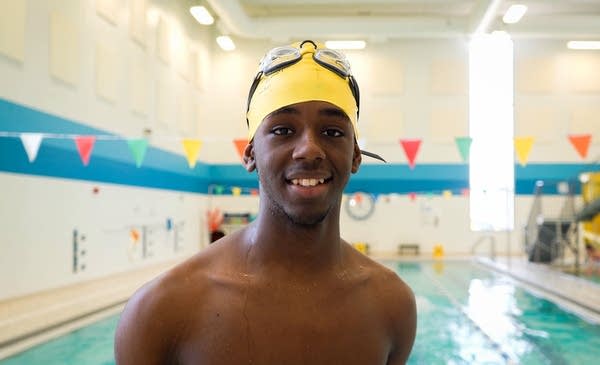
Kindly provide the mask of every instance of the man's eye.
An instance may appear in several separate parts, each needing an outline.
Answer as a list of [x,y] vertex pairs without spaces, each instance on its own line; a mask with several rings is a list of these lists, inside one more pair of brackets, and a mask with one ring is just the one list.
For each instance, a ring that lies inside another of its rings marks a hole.
[[272,128],[272,133],[276,135],[289,135],[293,133],[293,131],[291,128],[285,127],[277,127],[273,129]]
[[323,131],[323,134],[330,137],[340,137],[344,135],[345,134],[341,131],[337,129],[331,129],[331,128]]

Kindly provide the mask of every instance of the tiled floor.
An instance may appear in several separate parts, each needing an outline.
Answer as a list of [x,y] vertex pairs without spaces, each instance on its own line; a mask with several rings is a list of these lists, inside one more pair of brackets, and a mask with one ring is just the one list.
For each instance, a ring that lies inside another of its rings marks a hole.
[[587,318],[593,322],[600,323],[600,285],[590,280],[561,272],[560,270],[546,264],[535,263],[529,262],[525,257],[499,258],[495,260],[484,258],[477,259],[479,263],[498,271],[505,273],[516,279],[529,289],[537,294],[548,298],[569,310]]
[[114,275],[104,278],[8,300],[0,301],[0,359],[14,352],[14,348],[22,349],[35,345],[36,341],[31,341],[32,337],[44,338],[59,327],[72,327],[74,322],[80,319],[88,320],[90,316],[97,315],[101,312],[111,311],[115,313],[121,310],[124,304],[134,291],[147,281],[173,266],[177,262],[168,262],[147,267],[134,272],[130,272]]

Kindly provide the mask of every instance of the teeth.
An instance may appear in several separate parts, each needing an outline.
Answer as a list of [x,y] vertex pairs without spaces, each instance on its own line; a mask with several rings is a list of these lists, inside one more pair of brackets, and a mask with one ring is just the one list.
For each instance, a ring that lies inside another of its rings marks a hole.
[[306,187],[317,186],[315,185],[320,184],[324,183],[325,179],[292,179],[292,184]]

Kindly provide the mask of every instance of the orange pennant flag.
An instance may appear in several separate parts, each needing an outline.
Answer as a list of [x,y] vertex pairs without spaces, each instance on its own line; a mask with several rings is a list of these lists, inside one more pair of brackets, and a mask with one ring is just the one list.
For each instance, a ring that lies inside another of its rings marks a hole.
[[88,166],[91,154],[96,138],[95,136],[76,136],[75,141],[79,154],[84,166]]
[[183,147],[185,152],[189,167],[194,168],[196,164],[199,152],[202,145],[202,141],[193,139],[183,139],[182,141]]
[[234,139],[234,143],[237,151],[241,159],[242,157],[243,159],[244,151],[245,149],[248,144],[248,139]]
[[401,139],[400,142],[408,160],[410,168],[413,169],[415,166],[415,159],[421,143],[421,139]]
[[591,134],[581,134],[579,135],[569,135],[568,137],[571,143],[578,153],[581,158],[587,158],[588,149],[591,141]]
[[528,159],[530,153],[534,142],[534,137],[528,137],[514,137],[514,143],[516,152],[518,160],[521,166],[526,166]]

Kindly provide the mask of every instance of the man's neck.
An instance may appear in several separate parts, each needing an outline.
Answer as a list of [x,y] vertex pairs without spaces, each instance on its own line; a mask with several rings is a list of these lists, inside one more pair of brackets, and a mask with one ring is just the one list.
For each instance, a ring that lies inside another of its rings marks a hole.
[[266,214],[260,214],[254,222],[248,227],[244,244],[247,251],[247,266],[249,272],[254,272],[253,268],[260,268],[261,271],[279,268],[291,273],[318,272],[325,270],[330,270],[340,265],[342,260],[342,242],[339,229],[339,209],[328,214],[323,221],[310,226],[297,224],[280,215]]

